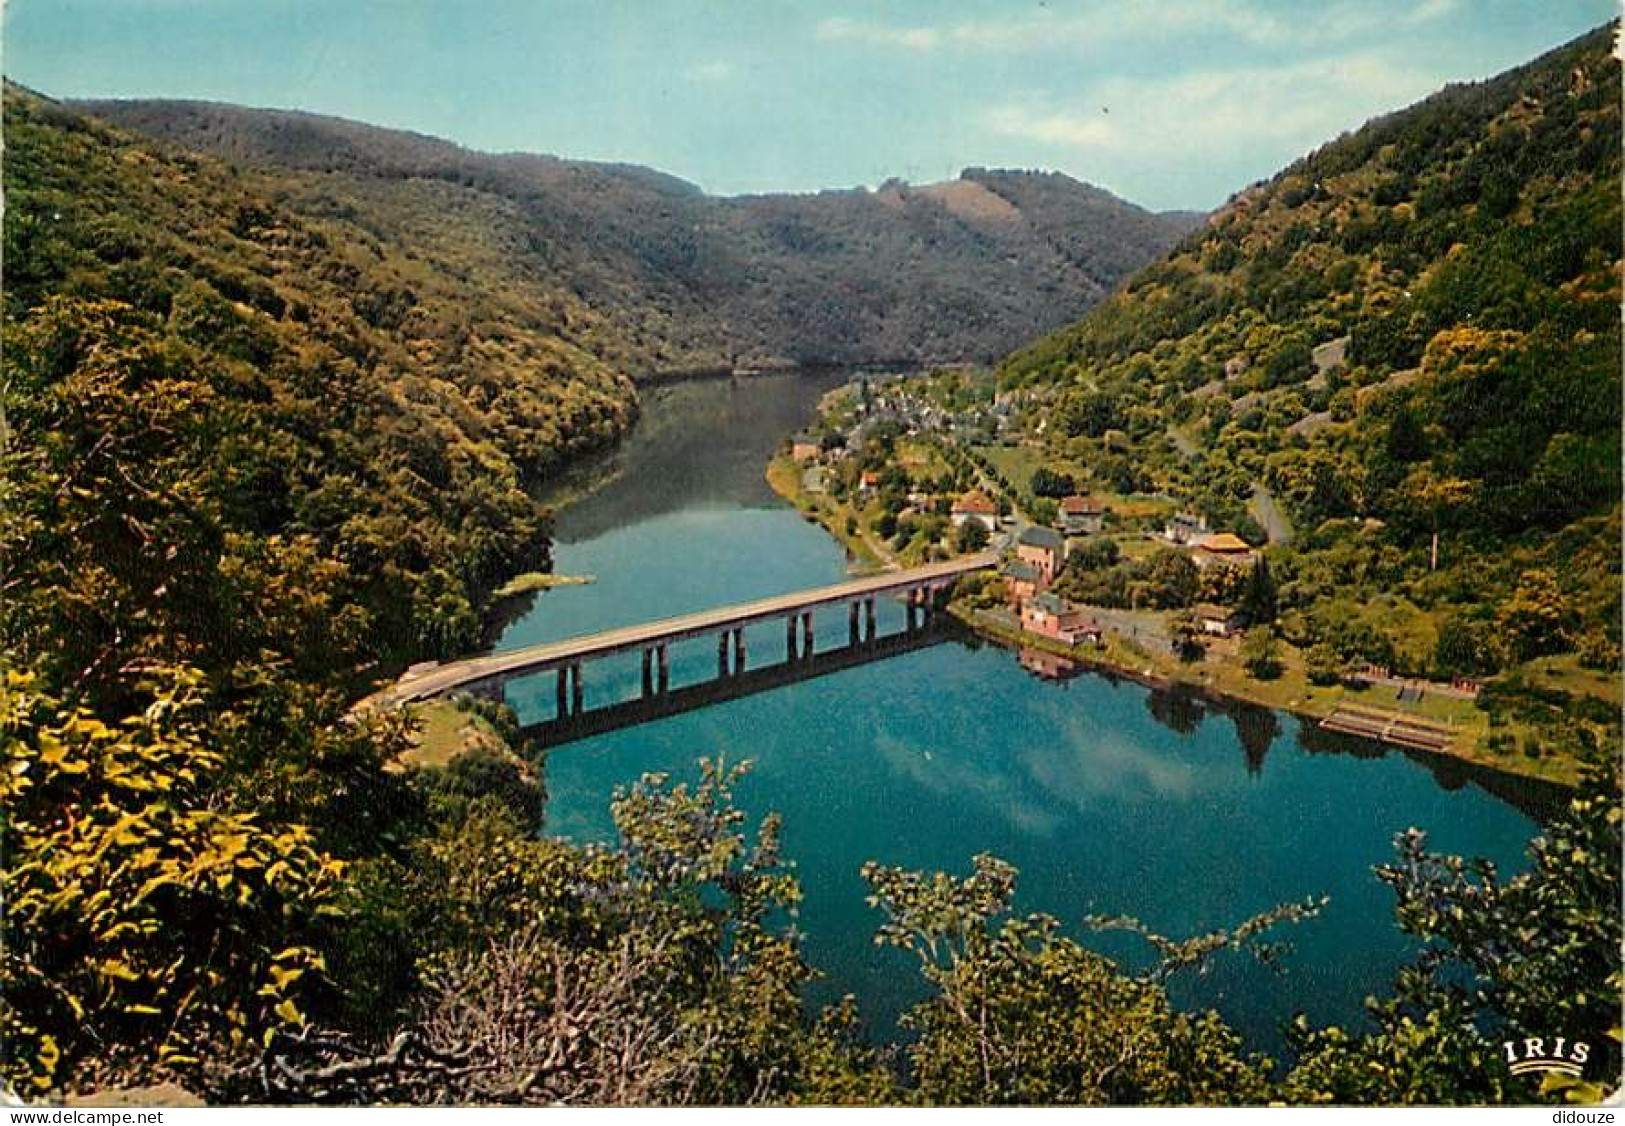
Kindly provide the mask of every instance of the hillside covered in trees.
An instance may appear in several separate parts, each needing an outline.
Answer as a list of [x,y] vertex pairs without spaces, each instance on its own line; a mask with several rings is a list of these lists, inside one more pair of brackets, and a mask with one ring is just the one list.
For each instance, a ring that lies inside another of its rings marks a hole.
[[[1511,1073],[1483,1037],[1597,1029],[1594,1076],[1619,1073],[1618,770],[1595,771],[1513,878],[1430,854],[1415,834],[1384,869],[1404,929],[1432,945],[1360,1029],[1296,1027],[1282,1067],[1254,1056],[1215,1013],[1182,1013],[1167,999],[1166,977],[1313,909],[1283,909],[1186,942],[1157,941],[1166,961],[1134,976],[1064,935],[1057,919],[1014,914],[1012,868],[982,855],[960,876],[864,867],[879,941],[912,954],[928,990],[899,1045],[864,1036],[861,998],[807,1014],[797,874],[781,853],[777,818],[750,825],[732,803],[733,770],[714,765],[695,780],[643,779],[616,801],[614,841],[587,847],[545,837],[545,796],[509,713],[465,703],[483,745],[439,770],[404,764],[410,717],[347,714],[361,684],[404,659],[467,648],[492,584],[545,551],[547,519],[528,489],[565,459],[617,435],[632,417],[632,360],[709,357],[724,344],[663,335],[686,309],[633,286],[623,308],[602,309],[599,293],[631,275],[514,252],[532,222],[525,202],[448,178],[253,171],[151,145],[27,93],[6,91],[4,348],[0,350],[0,886],[6,906],[0,957],[0,1066],[6,1086],[30,1098],[172,1079],[214,1102],[503,1104],[1470,1103],[1600,1097],[1602,1084],[1547,1085]],[[1392,460],[1458,475],[1497,425],[1552,437],[1493,481],[1527,489],[1564,433],[1584,473],[1606,429],[1567,401],[1581,392],[1606,415],[1599,355],[1619,340],[1596,306],[1617,300],[1617,198],[1589,191],[1606,173],[1561,162],[1570,145],[1552,137],[1500,223],[1479,225],[1476,196],[1427,215],[1461,240],[1392,276],[1419,295],[1476,262],[1494,262],[1518,295],[1570,316],[1555,339],[1514,300],[1502,313],[1424,302],[1457,322],[1397,322],[1386,358],[1347,379],[1416,406],[1416,447],[1378,397],[1299,447],[1230,418],[1197,434],[1207,477],[1319,450],[1351,482]],[[1067,440],[1087,456],[1099,408],[1198,500],[1200,477],[1160,443],[1207,364],[1262,349],[1281,332],[1375,331],[1324,293],[1210,308],[1211,330],[1159,292],[1184,280],[1222,293],[1272,257],[1268,226],[1241,236],[1226,272],[1201,264],[1237,212],[1220,219],[1095,321],[1012,362],[1008,378],[1052,395]],[[1440,575],[1467,582],[1462,558],[1489,559],[1491,528],[1569,577],[1584,572],[1618,503],[1603,495],[1557,515],[1570,551],[1471,491],[1445,537]],[[1593,42],[1519,76],[1571,135],[1617,127],[1618,77]],[[883,189],[871,202],[906,216],[998,212],[1005,188],[1035,225],[1061,231],[1041,180],[972,173],[973,188]],[[1524,101],[1492,83],[1426,142],[1467,162],[1488,128]],[[1477,251],[1567,213],[1585,245],[1565,258]],[[1424,532],[1382,512],[1366,555],[1421,579]],[[1566,396],[1524,419],[1491,393],[1537,388],[1534,364]],[[1360,525],[1332,515],[1282,595]],[[1436,339],[1473,313],[1498,348],[1456,353]],[[693,194],[647,173],[597,170],[648,197]],[[1471,380],[1459,424],[1432,410],[1454,380]],[[601,232],[610,263],[633,236],[610,224]],[[1309,277],[1285,257],[1258,284]],[[1617,176],[1616,147],[1587,156]],[[1168,374],[1189,353],[1195,375]]]
[[651,169],[524,154],[487,155],[435,139],[327,117],[200,103],[78,102],[79,109],[172,143],[225,158],[244,169],[262,190],[298,215],[343,217],[493,292],[565,291],[589,305],[611,330],[598,336],[600,348],[636,378],[665,371],[748,366],[990,360],[1074,318],[1191,228],[1198,217],[1184,213],[1157,215],[1062,175],[971,169],[957,181],[916,187],[892,180],[878,189],[721,198]]
[[1034,405],[1026,421],[1052,456],[1088,466],[1097,477],[1158,489],[1262,543],[1255,498],[1262,489],[1284,510],[1297,536],[1270,548],[1283,635],[1331,669],[1375,663],[1407,675],[1488,676],[1555,654],[1598,670],[1618,670],[1620,655],[1620,66],[1612,52],[1613,28],[1605,28],[1488,82],[1457,86],[1336,140],[1235,197],[1200,229],[1077,324],[1010,357],[1000,371],[1005,386],[1026,388]]

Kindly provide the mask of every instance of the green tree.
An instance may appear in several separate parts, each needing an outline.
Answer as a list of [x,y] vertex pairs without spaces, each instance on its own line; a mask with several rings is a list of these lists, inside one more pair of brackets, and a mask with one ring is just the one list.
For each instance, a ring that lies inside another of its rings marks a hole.
[[1499,671],[1500,663],[1497,641],[1492,623],[1467,614],[1456,613],[1446,618],[1439,625],[1433,660],[1436,671],[1444,676],[1483,676]]
[[978,520],[967,520],[960,526],[955,535],[955,550],[963,554],[975,553],[986,547],[989,541],[989,534],[984,524]]
[[1282,673],[1281,644],[1272,626],[1265,625],[1248,629],[1242,639],[1240,652],[1244,665],[1251,676],[1259,680],[1272,680],[1278,678]]
[[1072,494],[1076,487],[1074,480],[1069,474],[1057,471],[1046,466],[1041,466],[1032,473],[1029,487],[1032,494],[1037,497],[1062,498]]
[[[1619,1015],[1622,997],[1620,888],[1622,850],[1618,760],[1591,766],[1566,810],[1529,846],[1530,870],[1505,880],[1488,861],[1430,854],[1425,835],[1413,828],[1396,838],[1396,860],[1377,872],[1396,892],[1400,926],[1428,944],[1427,952],[1399,976],[1393,997],[1370,1005],[1373,1032],[1354,1032],[1335,1027],[1315,1029],[1300,1020],[1293,1036],[1299,1060],[1282,1089],[1289,1101],[1376,1105],[1598,1100],[1617,1085],[1621,1070]],[[1500,1041],[1558,1035],[1588,1043],[1592,1054],[1580,1079],[1512,1077],[1501,1052]]]
[[1263,555],[1259,555],[1248,575],[1240,600],[1240,608],[1245,614],[1249,623],[1255,625],[1272,623],[1276,618],[1278,606],[1278,593],[1276,584],[1267,561]]
[[325,966],[313,943],[321,917],[340,908],[340,865],[314,848],[312,832],[300,825],[271,823],[218,805],[221,754],[210,745],[212,722],[203,710],[198,673],[154,668],[138,690],[146,705],[112,725],[50,696],[34,675],[12,668],[0,686],[0,739],[6,750],[0,792],[5,808],[1,880],[6,906],[4,954],[0,958],[0,1027],[7,1045],[5,1078],[18,1089],[43,1095],[88,1072],[117,1083],[178,1076],[195,1082],[207,1067],[223,1071],[246,1062],[254,1044],[268,1031],[302,1024],[304,1000]]
[[1147,597],[1152,606],[1163,609],[1187,607],[1195,599],[1198,587],[1199,569],[1187,553],[1171,550],[1162,550],[1152,557],[1146,572],[1145,587]]
[[1532,569],[1522,574],[1510,598],[1501,609],[1500,622],[1516,657],[1521,660],[1558,650],[1565,644],[1572,617],[1572,610],[1559,585],[1555,573],[1548,569]]
[[1121,1105],[1250,1103],[1263,1101],[1268,1091],[1263,1062],[1245,1056],[1238,1037],[1212,1012],[1189,1016],[1174,1011],[1159,984],[1122,976],[1110,962],[1060,935],[1058,921],[1046,915],[1009,916],[1015,869],[993,857],[980,855],[970,876],[960,881],[940,872],[930,876],[869,864],[864,869],[872,903],[886,914],[876,941],[911,952],[934,994],[903,1018],[916,1037],[907,1050],[915,1097],[930,1105]]
[[1200,659],[1205,654],[1205,647],[1203,642],[1204,632],[1193,611],[1183,610],[1171,616],[1169,623],[1169,634],[1174,651],[1181,661],[1192,662]]

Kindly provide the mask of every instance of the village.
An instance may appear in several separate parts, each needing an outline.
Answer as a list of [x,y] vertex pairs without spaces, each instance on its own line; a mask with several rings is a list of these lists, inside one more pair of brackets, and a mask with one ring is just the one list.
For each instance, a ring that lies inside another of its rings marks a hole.
[[1132,492],[1098,476],[1058,469],[1044,453],[1045,403],[1037,392],[996,390],[969,372],[948,372],[917,380],[863,378],[827,396],[817,426],[796,435],[768,473],[777,490],[843,541],[859,566],[876,569],[916,565],[992,548],[1002,555],[998,572],[964,579],[952,610],[965,624],[1014,646],[1029,672],[1053,680],[1085,667],[1110,669],[1159,685],[1179,684],[1299,712],[1336,731],[1378,737],[1426,751],[1470,752],[1481,724],[1471,704],[1480,686],[1470,681],[1434,682],[1394,676],[1382,665],[1340,666],[1285,644],[1274,624],[1274,591],[1266,536],[1260,529],[1219,526],[1142,478]]

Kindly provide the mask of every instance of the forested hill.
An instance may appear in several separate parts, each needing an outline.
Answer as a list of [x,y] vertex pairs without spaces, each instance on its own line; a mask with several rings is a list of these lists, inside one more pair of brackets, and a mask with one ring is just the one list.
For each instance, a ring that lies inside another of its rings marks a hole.
[[634,373],[773,364],[955,361],[993,358],[1068,322],[1185,234],[1198,219],[1189,213],[1154,215],[1089,185],[1055,174],[967,170],[957,181],[916,187],[893,181],[878,189],[720,198],[649,168],[562,160],[551,156],[477,153],[441,140],[321,116],[192,102],[97,101],[78,107],[127,128],[230,160],[255,174],[262,189],[299,215],[348,218],[493,292],[553,286],[572,291],[613,328],[600,342],[605,353]]
[[478,643],[482,598],[512,572],[546,557],[545,514],[529,490],[567,460],[620,435],[635,413],[634,387],[595,354],[596,318],[567,291],[491,291],[350,219],[298,217],[218,161],[159,147],[9,86],[5,92],[5,354],[9,420],[17,442],[0,542],[12,564],[0,637],[15,656],[43,660],[86,689],[132,659],[190,660],[228,679],[238,661],[293,660],[303,675],[329,685],[367,671],[373,662],[464,651]]
[[[1283,556],[1305,644],[1336,632],[1331,619],[1386,615],[1368,634],[1370,652],[1430,671],[1488,672],[1509,661],[1578,644],[1598,662],[1617,660],[1621,338],[1620,69],[1610,25],[1487,82],[1456,86],[1328,144],[1233,199],[1179,246],[1079,322],[1006,360],[1004,380],[1029,387],[1051,424],[1046,439],[1083,464],[1129,455],[1154,483],[1221,521],[1261,535],[1244,513],[1255,482],[1271,489],[1298,527],[1298,554]],[[1338,590],[1350,597],[1347,606],[1325,603]]]

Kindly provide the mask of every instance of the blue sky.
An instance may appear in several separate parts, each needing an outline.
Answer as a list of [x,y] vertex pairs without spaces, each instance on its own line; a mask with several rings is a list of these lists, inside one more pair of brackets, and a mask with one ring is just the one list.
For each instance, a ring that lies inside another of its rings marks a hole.
[[950,178],[966,165],[1057,169],[1154,208],[1210,208],[1323,141],[1454,81],[1487,78],[1613,17],[1617,0],[904,0],[893,2],[780,0],[7,0],[2,60],[6,75],[53,96],[187,97],[312,110],[444,136],[479,149],[532,151],[651,164],[720,193],[849,187],[897,176],[916,182]]

